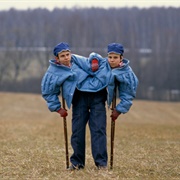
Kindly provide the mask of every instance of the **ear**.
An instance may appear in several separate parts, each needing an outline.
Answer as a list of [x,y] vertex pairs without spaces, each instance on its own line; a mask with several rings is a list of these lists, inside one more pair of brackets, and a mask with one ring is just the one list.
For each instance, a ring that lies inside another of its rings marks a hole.
[[120,55],[120,60],[123,60],[123,55]]
[[56,61],[59,60],[59,59],[56,55],[55,58]]

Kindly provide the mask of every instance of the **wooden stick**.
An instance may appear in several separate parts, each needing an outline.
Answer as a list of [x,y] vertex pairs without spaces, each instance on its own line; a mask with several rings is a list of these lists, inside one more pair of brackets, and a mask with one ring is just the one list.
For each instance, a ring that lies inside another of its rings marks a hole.
[[[64,131],[65,144],[66,158],[66,168],[69,168],[69,160],[68,145],[68,141],[67,128],[66,117],[63,117]],[[66,109],[65,101],[62,95],[62,104],[64,109]]]
[[[113,159],[114,147],[114,143],[115,129],[115,122],[111,117],[111,145],[110,160],[110,169],[113,169]],[[116,84],[115,82],[115,86],[113,94],[112,110],[113,113],[114,108],[115,110],[116,104]]]

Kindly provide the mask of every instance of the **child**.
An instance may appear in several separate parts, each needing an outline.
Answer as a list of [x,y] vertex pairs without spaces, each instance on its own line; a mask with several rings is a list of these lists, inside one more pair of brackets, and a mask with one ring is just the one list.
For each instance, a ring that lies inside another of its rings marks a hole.
[[[99,168],[107,166],[107,156],[106,133],[106,114],[105,103],[107,94],[106,90],[106,86],[108,85],[110,74],[110,69],[105,59],[104,59],[99,55],[93,54],[92,53],[88,59],[84,57],[76,55],[72,55],[70,51],[69,45],[66,43],[59,43],[54,49],[55,60],[50,60],[50,65],[43,78],[41,86],[42,94],[43,98],[46,100],[49,110],[53,112],[58,112],[62,117],[66,117],[68,115],[66,110],[61,107],[61,103],[58,97],[60,93],[60,89],[62,86],[62,94],[66,101],[68,108],[72,105],[73,116],[72,121],[72,131],[71,144],[74,151],[70,159],[72,164],[69,168],[69,170],[79,169],[84,168],[85,164],[85,139],[86,125],[88,122],[91,134],[92,152],[95,164]],[[90,64],[92,64],[92,70],[90,65]]]
[[[75,126],[80,128],[75,128],[71,140],[73,140],[72,145],[75,150],[74,154],[71,157],[71,162],[75,164],[78,162],[82,162],[77,166],[72,166],[72,168],[81,167],[80,165],[85,164],[84,160],[85,148],[84,149],[85,141],[85,127],[89,118],[89,123],[91,131],[92,141],[92,151],[96,166],[100,169],[107,167],[107,161],[106,138],[106,117],[104,116],[105,112],[106,91],[104,90],[97,92],[94,94],[87,92],[76,90],[73,100],[73,122]],[[108,57],[103,59],[97,57],[102,57],[95,53],[91,53],[88,60],[81,62],[76,62],[82,67],[86,66],[79,63],[85,63],[89,70],[91,67],[93,72],[94,68],[92,59],[98,59],[98,67],[96,67],[96,73],[100,72],[110,81],[107,85],[108,93],[107,102],[109,107],[112,102],[114,92],[114,88],[117,86],[119,94],[120,102],[113,111],[111,115],[113,121],[115,121],[121,113],[127,113],[132,105],[132,102],[135,97],[138,83],[138,79],[129,65],[129,60],[123,58],[124,49],[122,45],[117,43],[112,43],[108,45]],[[98,133],[94,133],[96,128]],[[105,67],[109,65],[109,69]],[[98,156],[98,151],[101,152]]]
[[69,107],[70,107],[75,89],[76,87],[77,77],[76,73],[71,70],[71,54],[70,49],[68,44],[63,42],[63,43],[58,44],[54,49],[54,51],[55,59],[49,61],[50,65],[44,76],[42,80],[41,87],[42,95],[45,100],[46,100],[47,104],[48,107],[51,112],[57,112],[59,113],[61,117],[65,117],[68,115],[66,110],[61,107],[61,102],[60,102],[58,97],[60,94],[60,88],[62,87],[63,96],[65,99],[68,106]]
[[[106,62],[110,67],[111,74],[109,78],[109,83],[107,87],[108,91],[108,95],[107,102],[109,107],[111,103],[112,103],[115,85],[117,86],[120,101],[115,108],[112,113],[111,116],[113,120],[116,120],[121,113],[123,114],[127,113],[132,105],[133,100],[135,97],[138,84],[138,80],[135,74],[129,64],[131,62],[123,57],[124,51],[124,49],[122,45],[118,43],[110,43],[107,48],[107,51],[108,57],[104,59],[106,59]],[[101,69],[103,69],[102,66],[107,66],[103,63],[100,63],[102,60],[99,63],[98,71]],[[93,54],[95,59],[99,55],[91,52],[90,57],[92,53]],[[108,77],[109,73],[105,71],[102,72]],[[106,71],[110,70],[107,68],[105,68]],[[93,70],[93,65],[91,62],[92,68]]]
[[111,72],[112,72],[110,80],[108,87],[108,105],[110,106],[111,103],[113,99],[113,92],[115,87],[115,83],[117,84],[117,88],[118,88],[120,102],[118,103],[116,107],[111,114],[112,120],[116,120],[121,113],[123,114],[127,113],[132,105],[132,102],[136,95],[136,92],[138,84],[138,80],[135,74],[129,65],[129,60],[123,58],[124,49],[122,45],[118,43],[112,43],[108,45],[107,50],[108,55],[107,60],[112,70]]
[[[73,54],[71,54],[70,48],[68,44],[63,42],[56,45],[53,51],[55,58],[49,61],[50,63],[49,67],[44,76],[42,80],[41,86],[42,96],[47,102],[48,107],[50,111],[54,112],[55,111],[59,113],[63,118],[65,113],[67,117],[67,115],[61,107],[61,103],[58,97],[60,94],[60,89],[62,86],[63,96],[66,101],[68,108],[70,108],[73,96],[76,86],[80,91],[96,92],[106,87],[108,83],[109,79],[104,75],[109,67],[106,65],[106,61],[99,55],[95,54],[91,54],[89,58]],[[93,70],[89,65],[91,62],[93,65]],[[101,65],[101,68],[97,71],[99,64]]]

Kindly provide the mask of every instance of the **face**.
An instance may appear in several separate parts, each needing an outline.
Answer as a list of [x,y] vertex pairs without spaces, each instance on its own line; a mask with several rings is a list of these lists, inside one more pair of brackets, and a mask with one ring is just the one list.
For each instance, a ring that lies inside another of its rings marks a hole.
[[70,66],[71,56],[71,52],[69,51],[63,51],[57,55],[59,56],[55,58],[57,59],[56,60],[60,63],[66,66]]
[[120,63],[122,60],[123,59],[121,55],[114,53],[109,53],[108,56],[108,61],[111,67],[112,68],[117,67]]

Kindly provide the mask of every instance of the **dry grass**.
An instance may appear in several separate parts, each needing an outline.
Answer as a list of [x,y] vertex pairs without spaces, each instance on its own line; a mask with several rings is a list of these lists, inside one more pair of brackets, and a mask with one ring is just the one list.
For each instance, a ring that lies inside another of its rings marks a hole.
[[[180,103],[166,103],[146,101],[134,101],[134,105],[129,113],[120,117],[116,122],[114,162],[114,166],[113,170],[101,171],[96,170],[91,154],[89,135],[89,131],[87,131],[87,146],[86,169],[79,171],[71,172],[65,171],[65,154],[63,128],[63,120],[55,113],[50,113],[47,109],[45,102],[40,95],[26,94],[22,94],[0,93],[0,160],[0,179],[30,179],[37,180],[75,179],[151,179],[180,179]],[[110,152],[110,121],[108,118],[108,127],[107,131],[108,137],[108,152]],[[70,140],[71,128],[71,115],[68,116],[68,137]],[[71,155],[72,150],[69,142],[69,155]],[[109,118],[109,110],[108,115]]]

